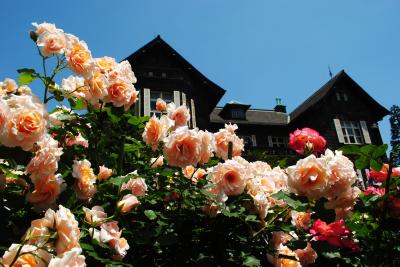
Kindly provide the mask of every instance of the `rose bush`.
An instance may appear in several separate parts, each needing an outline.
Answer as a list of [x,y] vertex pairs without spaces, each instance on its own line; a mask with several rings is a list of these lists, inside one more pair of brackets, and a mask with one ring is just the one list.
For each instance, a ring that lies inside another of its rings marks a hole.
[[[380,262],[382,255],[393,261],[398,250],[400,202],[398,169],[382,164],[386,146],[344,147],[343,152],[326,150],[326,140],[315,131],[306,127],[291,134],[290,146],[303,157],[289,167],[283,161],[272,165],[262,161],[249,161],[241,157],[245,144],[236,134],[237,126],[229,124],[215,133],[190,128],[186,125],[190,117],[188,108],[158,99],[156,105],[161,117],[135,117],[131,108],[139,97],[134,86],[136,79],[127,60],[119,63],[111,57],[94,58],[85,42],[49,23],[34,24],[35,29],[30,36],[37,46],[44,68],[42,73],[27,68],[19,70],[18,83],[8,78],[0,83],[0,161],[1,223],[3,230],[0,248],[4,251],[1,261],[2,266],[224,266],[251,266],[366,265]],[[371,165],[369,185],[363,192],[356,186],[356,174],[353,163],[344,154],[360,155],[356,162],[357,169]],[[37,78],[44,86],[43,102],[34,96],[28,85]],[[56,75],[60,75],[65,68],[75,73],[57,84]],[[49,113],[46,108],[48,101],[58,101],[58,106]],[[371,253],[371,249],[382,254]],[[55,66],[50,73],[49,66]]]

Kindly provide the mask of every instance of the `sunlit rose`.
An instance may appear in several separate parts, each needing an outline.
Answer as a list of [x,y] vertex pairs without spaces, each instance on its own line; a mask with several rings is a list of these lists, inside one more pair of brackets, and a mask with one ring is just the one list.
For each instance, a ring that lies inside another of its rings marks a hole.
[[168,131],[172,126],[173,125],[173,121],[169,119],[165,116],[162,116],[159,120],[156,116],[152,115],[154,116],[146,123],[145,128],[145,129],[142,136],[145,143],[151,146],[154,151],[157,147],[159,142],[163,140],[166,136]]
[[85,159],[80,161],[74,160],[72,176],[77,179],[74,186],[75,191],[79,199],[88,200],[95,194],[97,190],[95,186],[96,181],[96,177],[91,167],[91,163]]
[[59,204],[59,209],[56,213],[55,217],[56,225],[56,230],[58,234],[58,238],[56,242],[56,251],[58,255],[59,255],[74,248],[80,248],[79,241],[80,235],[80,231],[78,225],[78,223],[73,215],[70,210],[66,208]]
[[241,194],[244,190],[246,183],[248,177],[247,176],[245,168],[240,164],[233,160],[228,160],[223,163],[220,163],[214,167],[212,169],[210,172],[212,181],[216,184],[216,188],[223,191],[227,196],[232,196]]
[[[101,227],[100,231],[99,231],[95,229],[93,238],[100,242],[108,244],[110,248],[114,250],[115,255],[115,259],[120,260],[124,257],[125,257],[129,248],[129,245],[126,240],[127,239],[121,238],[121,232],[123,231],[120,231],[118,226],[118,222],[114,221],[110,221],[112,222],[102,223]],[[91,231],[91,229],[88,230]]]
[[92,66],[92,60],[91,53],[88,48],[87,44],[83,41],[81,41],[76,37],[72,35],[68,34],[67,37],[67,47],[65,52],[65,56],[67,60],[69,68],[75,73],[79,74],[84,76],[90,74]]
[[106,57],[96,58],[94,59],[94,63],[101,73],[105,73],[109,71],[117,66],[117,63],[115,59],[110,57],[104,56]]
[[38,35],[48,32],[54,32],[58,30],[55,24],[53,24],[45,22],[39,24],[35,22],[31,24],[35,27],[36,27],[36,29],[35,33]]
[[90,224],[94,224],[97,226],[98,226],[107,218],[107,214],[104,211],[103,207],[99,206],[93,206],[92,209],[87,209],[89,208],[83,207],[83,208],[85,215],[85,220]]
[[102,102],[106,96],[108,93],[107,88],[109,87],[109,83],[105,75],[99,72],[95,72],[91,77],[86,80],[86,84],[90,87],[89,93],[87,99],[93,106],[101,100]]
[[242,151],[244,150],[244,144],[243,139],[240,139],[233,131],[238,127],[235,125],[225,124],[225,129],[221,129],[216,133],[214,133],[215,147],[215,152],[216,156],[225,160],[228,159],[228,145],[231,141],[233,145],[232,150],[232,156],[240,156]]
[[61,193],[66,187],[66,184],[65,184],[61,174],[54,175],[44,176],[37,180],[36,179],[35,187],[34,191],[28,194],[26,198],[28,202],[34,204],[37,210],[43,210],[55,206],[55,203],[58,197]]
[[210,133],[208,131],[204,131],[200,130],[198,133],[199,137],[201,140],[200,162],[202,164],[204,164],[208,162],[210,158],[213,154],[213,149],[215,146],[214,136]]
[[56,54],[60,54],[64,53],[66,47],[67,41],[64,33],[60,30],[55,30],[57,31],[47,32],[43,33],[39,35],[36,43],[41,50],[42,55],[46,57]]
[[130,84],[135,84],[137,80],[130,64],[127,60],[125,60],[119,63],[109,71],[108,76],[111,81],[120,80]]
[[311,199],[318,199],[322,197],[326,193],[329,188],[329,179],[331,174],[328,168],[325,159],[317,158],[313,155],[311,155],[306,158],[298,161],[295,166],[291,166],[287,168],[288,180],[288,184],[291,191],[299,195],[306,196]]
[[166,111],[167,105],[165,101],[160,98],[158,98],[156,102],[156,110],[160,112],[162,112]]
[[286,246],[282,245],[281,245],[277,248],[276,255],[273,255],[275,256],[269,254],[267,255],[268,261],[276,267],[301,267],[301,263],[299,261],[298,255]]
[[175,103],[172,102],[167,105],[167,114],[169,118],[175,122],[175,127],[179,127],[187,125],[187,123],[190,119],[190,114],[188,108],[184,105],[177,107],[176,107]]
[[325,148],[326,144],[326,140],[316,131],[312,129],[308,128],[304,128],[300,130],[298,129],[292,133],[290,133],[289,142],[289,147],[291,148],[301,155],[305,155],[307,151],[311,153],[323,152]]
[[49,267],[64,267],[69,266],[78,267],[82,267],[86,266],[85,260],[85,256],[80,254],[82,253],[82,248],[72,248],[72,249],[63,253],[62,257],[58,257],[52,258],[48,266]]
[[299,259],[302,265],[303,266],[307,266],[314,263],[318,256],[315,250],[311,247],[311,243],[309,242],[307,242],[307,244],[306,248],[302,249],[298,249],[294,251]]
[[144,179],[142,178],[131,178],[127,183],[123,183],[121,187],[121,190],[130,190],[134,196],[144,196],[147,190],[147,186]]
[[311,213],[309,212],[298,212],[294,210],[293,209],[290,213],[291,217],[291,223],[299,229],[303,229],[306,230],[310,227],[311,219]]
[[72,97],[71,96],[79,98],[89,99],[89,87],[85,85],[85,80],[81,77],[71,75],[67,78],[62,79],[62,87],[61,91],[66,98]]
[[79,145],[83,147],[88,148],[89,144],[87,139],[86,139],[79,133],[77,136],[73,137],[66,136],[65,142],[66,146],[68,146]]
[[104,166],[99,166],[99,172],[97,176],[97,177],[99,181],[103,181],[107,180],[111,177],[112,173],[112,169],[110,169],[106,167],[103,165]]
[[122,214],[124,214],[130,212],[133,208],[137,207],[140,203],[140,202],[136,196],[132,194],[126,194],[128,195],[124,195],[122,199],[117,203],[117,205]]
[[132,83],[127,83],[127,82],[123,80],[116,80],[111,83],[107,89],[108,94],[106,98],[107,103],[108,102],[112,102],[114,106],[118,107],[125,106],[129,108],[130,106],[131,105],[137,101],[137,97],[138,93]]
[[162,155],[156,158],[151,158],[150,163],[150,167],[153,168],[157,168],[163,165],[164,164],[163,160],[164,162],[164,158]]
[[[38,247],[31,245],[12,244],[8,250],[4,254],[2,258],[2,264],[5,266],[10,266],[13,262],[12,266],[19,267],[45,267],[50,260],[51,254],[42,249],[39,249]],[[14,260],[17,255],[19,252],[19,256],[15,262]]]
[[3,81],[0,81],[0,96],[9,93],[15,93],[17,90],[18,86],[14,79],[7,78]]
[[[9,108],[6,102],[0,97],[0,137],[4,125],[5,125],[7,119],[10,112]],[[1,144],[1,140],[0,138],[0,142]]]
[[[388,164],[384,164],[379,172],[374,170],[371,167],[368,177],[378,183],[379,182],[385,182],[387,178],[388,174],[389,165]],[[392,173],[391,177],[400,177],[400,167],[396,167],[392,168]]]
[[165,139],[164,154],[167,161],[170,166],[175,166],[183,168],[189,165],[197,166],[198,163],[201,159],[201,140],[198,135],[196,130],[189,130],[187,126],[183,126],[178,128],[173,132]]

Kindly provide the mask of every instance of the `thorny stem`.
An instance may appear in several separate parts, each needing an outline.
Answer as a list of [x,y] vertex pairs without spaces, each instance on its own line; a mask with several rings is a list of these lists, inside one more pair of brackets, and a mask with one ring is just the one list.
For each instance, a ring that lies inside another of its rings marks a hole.
[[253,237],[254,238],[256,237],[269,227],[280,215],[286,212],[289,208],[290,207],[285,207],[283,210],[278,213],[272,218],[268,221],[266,225],[254,234]]

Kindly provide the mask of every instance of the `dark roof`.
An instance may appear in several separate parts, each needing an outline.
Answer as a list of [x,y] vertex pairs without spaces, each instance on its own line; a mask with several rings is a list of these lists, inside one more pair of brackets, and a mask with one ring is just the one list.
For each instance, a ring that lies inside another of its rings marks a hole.
[[182,65],[186,69],[198,79],[200,79],[203,84],[206,85],[205,87],[210,89],[213,95],[210,95],[212,102],[215,102],[214,106],[216,106],[219,101],[225,93],[227,91],[210,80],[199,71],[192,65],[181,55],[158,35],[152,40],[136,51],[123,60],[127,60],[133,62],[144,53],[152,48],[159,46],[165,48],[170,51],[171,55],[173,55]]
[[230,122],[240,124],[268,125],[288,125],[288,113],[277,112],[273,110],[251,109],[246,110],[246,120],[231,120],[233,119],[226,120],[222,118],[219,114],[223,108],[221,107],[216,107],[210,115],[210,123],[223,123]]
[[380,115],[383,117],[389,113],[389,111],[375,100],[360,86],[343,70],[342,70],[333,77],[325,84],[295,109],[290,113],[290,121],[294,120],[325,97],[331,90],[338,81],[342,79],[349,79],[355,86],[354,88],[358,89],[368,100],[371,104],[375,105],[380,112]]

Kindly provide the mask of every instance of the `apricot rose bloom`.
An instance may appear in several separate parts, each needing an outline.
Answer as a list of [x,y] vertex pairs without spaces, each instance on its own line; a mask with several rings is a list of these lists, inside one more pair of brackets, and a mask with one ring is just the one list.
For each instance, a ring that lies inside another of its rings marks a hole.
[[50,260],[48,267],[63,267],[67,266],[82,267],[86,266],[85,260],[85,256],[81,255],[83,249],[75,247],[77,248],[72,248],[72,249],[63,253],[62,257],[55,257]]
[[167,116],[172,120],[175,122],[175,127],[181,127],[187,125],[187,123],[190,119],[190,114],[188,108],[184,105],[182,105],[178,107],[176,107],[175,103],[172,102],[167,105]]
[[166,111],[167,105],[165,101],[160,98],[158,98],[156,102],[156,110],[160,112],[162,112]]
[[107,218],[107,214],[104,211],[103,207],[99,206],[93,206],[92,209],[89,209],[85,207],[83,207],[83,210],[85,214],[85,221],[90,224],[95,224],[96,226],[100,226],[103,221]]
[[74,186],[75,191],[78,199],[88,200],[95,194],[97,190],[95,186],[96,181],[96,177],[91,167],[91,163],[85,159],[80,161],[74,160],[72,176],[77,179]]
[[156,168],[162,166],[163,166],[164,162],[162,161],[164,161],[164,157],[162,155],[156,158],[151,158],[150,163],[150,167],[152,168]]
[[53,31],[48,31],[43,33],[39,35],[36,42],[43,56],[47,57],[56,54],[60,54],[64,53],[65,50],[67,45],[67,40],[65,35],[62,30],[58,29],[57,29]]
[[294,210],[293,209],[290,213],[291,217],[291,221],[292,225],[296,226],[296,228],[301,229],[307,230],[310,226],[311,220],[311,213],[309,212],[298,212]]
[[302,249],[297,249],[294,251],[299,259],[302,265],[303,266],[307,266],[314,263],[318,256],[316,252],[311,246],[310,242],[307,242],[307,244],[306,248]]
[[244,144],[243,139],[239,138],[235,133],[234,131],[237,129],[237,125],[225,124],[225,128],[224,129],[220,129],[217,133],[214,133],[215,147],[214,151],[215,151],[216,156],[220,158],[225,160],[228,159],[228,146],[229,142],[232,142],[233,146],[232,152],[232,156],[240,156],[242,151],[244,150]]
[[78,135],[73,137],[69,137],[67,136],[65,140],[66,146],[68,146],[79,145],[83,147],[88,148],[89,146],[88,140],[86,139],[79,133]]
[[106,167],[103,165],[101,166],[99,166],[99,172],[97,176],[97,177],[99,181],[103,181],[108,180],[111,176],[113,172],[112,169],[110,169]]
[[234,160],[228,160],[223,163],[220,163],[213,167],[209,172],[211,176],[211,179],[216,186],[216,190],[224,192],[228,196],[233,196],[241,194],[244,190],[248,178],[246,170],[244,166]]
[[28,164],[26,170],[30,175],[30,177],[33,183],[36,183],[37,180],[44,176],[52,175],[56,173],[58,169],[58,162],[62,153],[62,148],[58,148],[58,142],[52,138],[49,134],[46,134],[41,141],[38,142],[37,145],[39,148],[36,152],[34,156]]
[[[42,249],[40,249],[36,246],[32,245],[12,244],[8,250],[4,254],[1,262],[3,266],[9,266],[13,263],[13,266],[30,267],[45,267],[51,258],[51,254]],[[15,262],[12,262],[16,256],[19,251],[19,256]]]
[[84,76],[88,76],[92,68],[92,58],[90,50],[85,42],[80,40],[76,37],[70,34],[66,34],[67,39],[67,47],[65,51],[65,56],[67,60],[69,68],[75,73]]
[[134,178],[130,179],[127,183],[123,183],[121,187],[121,190],[130,190],[134,196],[143,196],[145,195],[148,188],[146,184],[144,179],[139,177],[140,178]]
[[153,117],[146,123],[144,131],[142,135],[144,142],[152,147],[153,150],[156,150],[160,141],[161,141],[165,138],[167,134],[169,129],[173,126],[173,121],[169,119],[169,118],[165,116],[161,116],[159,120],[154,114]]
[[61,255],[66,252],[71,250],[74,248],[80,248],[79,241],[80,235],[80,231],[78,225],[78,223],[73,215],[70,210],[66,208],[59,204],[59,208],[55,215],[55,227],[58,234],[58,238],[55,243],[57,255]]
[[295,166],[291,166],[286,169],[288,176],[288,184],[291,191],[299,195],[305,196],[311,199],[318,199],[324,196],[329,189],[331,173],[329,169],[325,160],[321,158],[316,158],[313,154],[307,157],[298,161]]
[[45,108],[36,97],[28,95],[19,96],[13,94],[10,98],[4,101],[8,108],[8,113],[0,129],[0,143],[8,147],[14,147],[18,146],[27,151],[31,149],[35,143],[41,140],[47,129],[48,121],[48,115]]
[[164,139],[165,144],[164,147],[164,155],[167,161],[170,166],[175,166],[183,168],[189,165],[197,166],[201,159],[202,146],[201,148],[202,141],[196,129],[189,130],[187,126],[182,127],[178,127],[175,131],[173,131],[170,135]]
[[128,195],[124,195],[122,199],[117,203],[117,206],[122,214],[125,214],[129,212],[140,204],[140,202],[136,196],[132,194],[126,194]]
[[326,144],[326,140],[316,131],[310,128],[304,128],[300,130],[298,129],[292,133],[290,133],[289,140],[289,147],[291,148],[301,155],[305,155],[307,150],[312,153],[316,154],[318,152],[323,152],[325,148]]
[[18,87],[17,82],[16,84],[15,80],[8,78],[4,79],[6,80],[0,82],[0,96],[11,93],[15,93],[17,91]]

